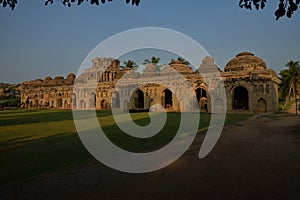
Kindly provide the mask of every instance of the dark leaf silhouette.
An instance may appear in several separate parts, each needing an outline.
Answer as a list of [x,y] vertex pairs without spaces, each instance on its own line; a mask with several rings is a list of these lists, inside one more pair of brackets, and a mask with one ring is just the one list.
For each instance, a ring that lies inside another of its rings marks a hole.
[[[291,18],[295,11],[298,10],[298,6],[300,2],[300,0],[279,0],[278,8],[277,9],[274,14],[275,14],[276,20],[277,20],[282,17],[285,16],[289,18]],[[243,8],[251,10],[252,8],[252,4],[257,10],[261,9],[264,9],[266,5],[267,1],[268,0],[241,0],[239,1],[239,5],[242,9]]]
[[[275,14],[276,20],[284,16],[291,18],[295,11],[297,11],[299,6],[300,0],[278,0],[278,7],[274,14]],[[257,10],[266,8],[265,7],[267,2],[267,0],[239,0],[239,7],[247,9],[252,10],[252,6],[253,7]],[[92,5],[99,5],[99,0],[56,0],[56,1],[60,2],[65,6],[71,7],[74,4],[80,5],[84,2],[88,2]],[[0,5],[1,3],[3,7],[10,7],[13,11],[17,3],[17,0],[0,0]],[[125,0],[126,4],[128,4],[131,2],[132,6],[133,5],[139,6],[140,2],[140,0]],[[53,4],[55,0],[49,0],[45,0],[45,5]],[[111,2],[114,0],[101,0],[101,3],[104,4],[107,2]]]

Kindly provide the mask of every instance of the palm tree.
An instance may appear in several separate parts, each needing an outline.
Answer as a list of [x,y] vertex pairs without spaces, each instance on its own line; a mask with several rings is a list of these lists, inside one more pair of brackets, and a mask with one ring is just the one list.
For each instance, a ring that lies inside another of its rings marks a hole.
[[150,63],[154,64],[158,64],[160,60],[160,58],[158,57],[152,56],[151,60],[147,59],[145,59],[143,64],[145,65],[146,64],[150,64]]
[[186,65],[190,65],[190,63],[188,61],[181,57],[178,57],[177,60],[172,59],[171,62],[172,63],[177,62],[175,61],[179,61],[183,64]]
[[280,72],[280,76],[281,82],[279,85],[279,92],[281,97],[285,99],[285,101],[284,105],[285,105],[289,102],[287,101],[291,101],[291,98],[294,98],[295,101],[298,94],[299,96],[300,90],[300,68],[299,61],[289,61],[286,65],[286,66],[288,69],[281,70]]
[[144,65],[148,64],[152,64],[156,67],[156,71],[159,72],[163,66],[162,64],[159,64],[160,58],[158,57],[152,56],[151,60],[147,59],[145,59],[143,63]]
[[130,68],[135,70],[139,67],[138,66],[134,61],[130,60],[126,61],[123,62],[125,66],[122,67],[126,68]]

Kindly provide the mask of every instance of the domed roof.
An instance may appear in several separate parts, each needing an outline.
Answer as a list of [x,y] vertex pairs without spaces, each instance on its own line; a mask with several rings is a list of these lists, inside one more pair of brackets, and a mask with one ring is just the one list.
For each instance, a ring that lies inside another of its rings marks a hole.
[[169,66],[174,69],[178,72],[183,73],[191,73],[193,72],[192,68],[185,64],[184,64],[180,61],[174,61],[170,63]]
[[145,69],[143,71],[143,75],[147,76],[151,76],[156,74],[156,66],[154,64],[150,63],[151,64],[146,64]]
[[236,71],[246,71],[263,70],[267,68],[266,65],[266,64],[262,59],[255,56],[254,55],[253,53],[249,52],[242,52],[238,54],[237,54],[235,58],[231,59],[227,64],[224,69],[225,72]]
[[206,56],[207,57],[203,58],[202,63],[199,67],[198,70],[200,73],[212,73],[219,72],[221,71],[218,66],[214,63],[214,59],[212,57]]
[[68,73],[67,79],[71,79],[72,80],[76,78],[74,77],[76,77],[74,73],[70,73],[69,75]]
[[53,79],[49,76],[47,76],[44,78],[44,82],[48,82],[52,80]]

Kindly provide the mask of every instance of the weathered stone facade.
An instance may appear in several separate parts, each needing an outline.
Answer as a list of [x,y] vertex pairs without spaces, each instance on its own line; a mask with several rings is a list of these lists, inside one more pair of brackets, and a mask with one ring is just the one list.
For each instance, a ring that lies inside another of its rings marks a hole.
[[[239,54],[226,65],[223,72],[214,64],[214,60],[209,57],[204,58],[199,68],[195,72],[192,68],[177,61],[171,63],[160,71],[157,71],[155,64],[147,64],[142,74],[127,68],[120,68],[120,64],[119,60],[111,58],[95,58],[92,62],[92,67],[84,71],[76,80],[74,74],[70,74],[65,80],[62,76],[53,78],[47,77],[43,80],[38,79],[34,81],[24,82],[21,86],[22,107],[29,108],[84,109],[109,109],[114,108],[122,111],[131,110],[133,111],[152,110],[182,111],[186,102],[192,102],[188,98],[187,84],[192,88],[193,95],[198,102],[185,106],[194,107],[202,112],[212,112],[212,100],[214,105],[214,109],[231,113],[258,113],[273,112],[278,109],[278,86],[279,80],[276,73],[272,69],[268,69],[264,61],[248,52],[244,52]],[[224,85],[226,94],[224,99],[218,97],[221,91],[218,84],[213,85],[207,82],[211,79],[217,79],[215,83],[222,81]],[[207,72],[211,69],[216,69],[220,75],[218,79],[215,77],[214,73],[202,73],[203,68]],[[175,70],[181,74],[174,75]],[[226,106],[224,105],[226,99]]]

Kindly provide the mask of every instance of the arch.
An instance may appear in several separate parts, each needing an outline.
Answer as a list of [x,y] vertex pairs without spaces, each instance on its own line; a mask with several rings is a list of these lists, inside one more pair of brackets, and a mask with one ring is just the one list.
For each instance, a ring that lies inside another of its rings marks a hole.
[[120,97],[119,92],[116,91],[112,93],[112,107],[115,108],[120,108]]
[[63,106],[62,99],[62,95],[60,92],[57,96],[57,106],[55,107],[61,108]]
[[34,107],[38,107],[39,101],[38,103],[39,99],[37,94],[35,94],[34,99]]
[[90,103],[89,107],[92,108],[94,108],[96,105],[96,95],[93,91],[90,95],[89,103]]
[[107,108],[107,103],[105,99],[104,98],[101,102],[100,106],[102,107],[100,108],[106,110]]
[[67,109],[68,107],[68,101],[66,99],[64,102],[64,108]]
[[86,109],[86,102],[83,100],[81,100],[80,105],[81,109]]
[[237,86],[233,91],[233,109],[237,109],[248,110],[249,108],[249,99],[248,92],[247,88],[246,88],[242,86]]
[[76,95],[74,92],[72,95],[72,105],[73,109],[76,109],[76,104],[77,106],[76,101]]
[[166,89],[162,92],[164,93],[163,97],[164,95],[164,108],[170,108],[173,106],[173,102],[172,98],[173,100],[173,95],[171,91],[168,89]]
[[257,113],[266,113],[267,111],[267,103],[265,99],[261,98],[257,101]]
[[202,87],[200,87],[196,89],[195,92],[198,104],[200,111],[204,112],[202,111],[208,112],[208,108],[207,103],[208,98],[207,91]]
[[125,100],[123,106],[124,104],[124,112],[127,112],[129,109],[129,104],[127,100]]
[[138,89],[134,92],[134,104],[135,108],[139,109],[143,109],[144,107],[144,94],[142,90]]

